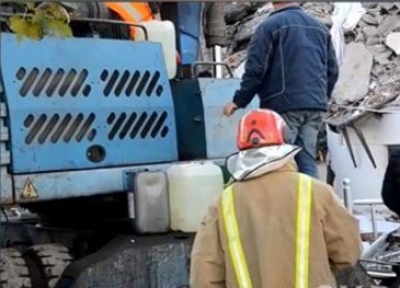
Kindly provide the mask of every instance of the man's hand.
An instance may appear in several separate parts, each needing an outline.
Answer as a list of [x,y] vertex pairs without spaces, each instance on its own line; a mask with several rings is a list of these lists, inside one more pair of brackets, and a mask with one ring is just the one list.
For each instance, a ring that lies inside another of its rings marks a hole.
[[231,102],[227,104],[226,104],[223,110],[223,114],[228,117],[232,115],[238,108],[238,107],[235,103]]

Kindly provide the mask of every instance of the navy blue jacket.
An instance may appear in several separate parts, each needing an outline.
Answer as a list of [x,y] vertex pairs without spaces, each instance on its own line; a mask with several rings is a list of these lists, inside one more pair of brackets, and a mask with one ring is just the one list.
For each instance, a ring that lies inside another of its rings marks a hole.
[[388,164],[384,176],[381,194],[384,204],[391,210],[400,216],[400,148],[394,148],[389,155]]
[[291,6],[276,11],[258,26],[249,44],[245,69],[240,88],[234,95],[233,101],[239,108],[244,108],[251,102],[255,95],[260,95],[260,108],[268,108],[280,113],[303,110],[309,110],[326,111],[331,94],[338,77],[338,67],[329,31],[322,23],[307,14],[298,6]]

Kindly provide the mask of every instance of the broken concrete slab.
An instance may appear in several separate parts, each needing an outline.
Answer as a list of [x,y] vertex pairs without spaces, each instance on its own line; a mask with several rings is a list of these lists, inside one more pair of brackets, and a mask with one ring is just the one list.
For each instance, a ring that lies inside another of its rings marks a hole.
[[365,44],[369,46],[374,45],[376,45],[380,43],[380,37],[373,35],[375,36],[372,36],[368,37],[366,41],[365,40]]
[[377,28],[372,26],[366,26],[362,28],[363,33],[368,37],[371,36],[376,36],[377,34]]
[[333,98],[337,104],[344,104],[357,101],[363,98],[367,95],[370,81],[370,74],[373,62],[373,57],[371,52],[361,43],[351,43],[346,46],[344,61],[340,69],[339,78],[333,93]]
[[378,96],[382,95],[386,97],[393,95],[398,95],[400,90],[400,57],[396,57],[395,54],[391,59],[390,63],[383,65],[376,65],[373,71],[374,78],[378,84],[376,88],[374,89],[374,93]]
[[373,9],[377,7],[378,7],[378,3],[376,2],[361,2],[363,7],[369,10],[369,9]]
[[260,7],[264,5],[264,3],[260,2],[228,2],[225,6],[225,20],[228,25],[230,24],[234,24],[235,22],[240,21],[244,19],[249,15],[256,12]]
[[375,64],[381,65],[385,65],[389,63],[390,61],[390,57],[393,53],[393,51],[389,49],[384,45],[376,45],[374,46],[369,46],[368,49],[372,54],[374,56]]
[[235,42],[242,43],[240,42],[248,41],[252,38],[251,37],[255,31],[259,24],[269,17],[269,13],[265,13],[257,17],[252,18],[250,21],[246,22],[238,28],[238,29],[235,36]]
[[379,3],[379,6],[381,10],[391,13],[393,13],[393,11],[398,11],[399,9],[398,10],[398,5],[394,2],[381,2],[383,3]]
[[376,64],[377,63],[379,65],[385,65],[389,63],[390,61],[390,56],[392,55],[392,51],[387,51],[383,52],[374,54],[374,59]]
[[366,38],[364,34],[362,33],[357,33],[357,34],[354,41],[357,42],[365,42],[366,40]]
[[386,38],[385,44],[397,54],[395,55],[400,55],[400,33],[390,33]]
[[371,25],[377,26],[379,23],[378,19],[375,14],[369,13],[365,13],[362,18],[361,20],[366,23],[366,24]]
[[400,27],[400,19],[398,15],[390,15],[386,17],[385,17],[377,29],[377,34],[381,36],[386,36],[395,29],[399,27]]
[[239,51],[229,56],[225,61],[226,64],[232,69],[230,70],[235,70],[243,61],[244,63],[247,53],[247,51]]

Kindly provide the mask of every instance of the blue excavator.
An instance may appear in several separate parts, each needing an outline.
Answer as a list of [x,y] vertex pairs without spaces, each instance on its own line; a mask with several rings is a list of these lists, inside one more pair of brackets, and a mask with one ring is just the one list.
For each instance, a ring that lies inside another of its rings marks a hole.
[[[212,61],[200,61],[200,32],[205,31],[206,47],[216,50],[227,43],[223,3],[181,2],[163,3],[160,8],[161,19],[174,23],[176,37],[175,42],[180,59],[175,76],[169,77],[161,44],[156,41],[134,41],[125,37],[130,24],[122,21],[100,2],[82,1],[76,8],[80,17],[72,18],[70,24],[74,36],[67,39],[47,36],[38,41],[20,40],[9,28],[8,19],[17,12],[5,3],[1,3],[0,64],[0,204],[2,210],[0,233],[1,247],[0,280],[3,288],[104,287],[158,287],[162,288],[187,287],[189,279],[190,249],[194,234],[175,231],[150,230],[146,220],[161,212],[154,208],[162,202],[150,193],[140,198],[135,193],[135,182],[141,171],[164,171],[174,164],[189,161],[212,161],[223,167],[225,157],[236,150],[235,141],[237,120],[248,110],[259,106],[256,100],[246,109],[229,118],[223,117],[222,108],[230,99],[240,83],[218,56]],[[217,74],[222,69],[228,69],[227,78]]]

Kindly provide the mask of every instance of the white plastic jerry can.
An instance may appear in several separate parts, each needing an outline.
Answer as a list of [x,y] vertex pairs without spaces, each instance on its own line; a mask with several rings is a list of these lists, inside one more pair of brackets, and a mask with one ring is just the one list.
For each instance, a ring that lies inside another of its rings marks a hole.
[[[148,41],[153,42],[157,42],[161,43],[167,72],[169,79],[173,79],[176,75],[177,71],[176,54],[176,36],[174,24],[170,21],[151,20],[146,22],[140,22],[140,24],[146,28],[148,35]],[[143,29],[139,28],[136,28],[136,41],[145,41],[145,37]]]
[[171,229],[175,231],[180,231],[189,233],[196,232],[210,205],[223,191],[223,175],[220,167],[210,162],[204,163],[196,162],[172,165],[167,172],[169,184],[170,202],[170,213]]

